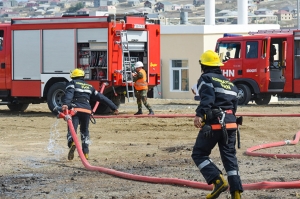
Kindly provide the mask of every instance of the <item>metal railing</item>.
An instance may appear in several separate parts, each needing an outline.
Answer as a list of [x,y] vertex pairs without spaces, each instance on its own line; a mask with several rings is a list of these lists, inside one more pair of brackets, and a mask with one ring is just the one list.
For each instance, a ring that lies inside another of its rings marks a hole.
[[[268,19],[269,22],[274,22],[274,24],[278,24],[278,17],[275,15],[255,15],[253,16],[248,16],[248,20],[250,18],[255,20],[255,23],[249,23],[248,21],[248,24],[264,24],[262,20],[263,19]],[[205,18],[204,16],[202,17],[188,17],[186,21],[188,21],[188,24],[203,25],[205,24]],[[178,18],[167,18],[161,19],[161,24],[169,25],[173,24],[174,25],[180,24],[181,19],[180,17]],[[232,23],[234,20],[235,18],[237,21],[238,16],[216,16],[215,19],[225,19],[225,22],[223,23],[229,22],[227,23]]]

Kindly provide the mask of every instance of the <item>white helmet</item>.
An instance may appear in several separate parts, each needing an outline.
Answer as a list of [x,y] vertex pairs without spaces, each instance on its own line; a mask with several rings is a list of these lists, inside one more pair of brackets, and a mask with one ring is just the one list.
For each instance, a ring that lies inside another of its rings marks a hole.
[[135,63],[134,67],[136,68],[143,67],[143,63],[140,61],[139,61]]

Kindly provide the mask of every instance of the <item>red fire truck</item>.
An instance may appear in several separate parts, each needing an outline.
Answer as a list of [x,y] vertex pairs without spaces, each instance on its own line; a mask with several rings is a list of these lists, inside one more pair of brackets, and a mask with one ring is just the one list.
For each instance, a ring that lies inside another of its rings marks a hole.
[[[149,89],[160,83],[160,26],[158,20],[149,20],[144,16],[99,16],[95,17],[81,16],[50,18],[26,18],[12,19],[10,24],[0,24],[0,39],[1,43],[0,54],[0,105],[7,105],[11,111],[24,111],[29,105],[46,102],[51,112],[56,106],[60,106],[66,84],[70,79],[70,71],[78,67],[85,71],[85,80],[101,91],[118,106],[125,101],[125,97],[129,98],[134,96],[132,78],[132,67],[136,61],[142,61],[147,72]],[[98,113],[105,113],[110,109],[101,103],[97,110]]]
[[250,32],[249,35],[244,36],[231,34],[224,34],[224,37],[217,40],[216,49],[225,66],[222,69],[224,75],[234,82],[234,83],[239,89],[239,105],[246,105],[251,100],[260,105],[264,105],[269,103],[272,96],[292,98],[300,97],[300,30],[270,30],[266,31]]

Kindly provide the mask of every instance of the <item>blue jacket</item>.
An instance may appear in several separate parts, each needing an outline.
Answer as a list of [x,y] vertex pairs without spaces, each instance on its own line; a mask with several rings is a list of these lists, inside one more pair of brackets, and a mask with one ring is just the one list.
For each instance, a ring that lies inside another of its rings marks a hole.
[[[223,76],[221,71],[219,67],[217,68],[211,67],[207,67],[207,68],[198,81],[197,85],[200,97],[200,104],[196,110],[196,115],[203,119],[205,114],[206,114],[213,109],[232,110],[233,114],[226,114],[225,121],[227,123],[236,122],[235,114],[237,110],[237,105],[238,101],[237,97],[238,91],[237,87],[225,77]],[[219,123],[216,119],[210,123]]]
[[[65,91],[65,95],[62,101],[64,105],[68,105],[69,108],[73,107],[80,110],[81,109],[86,110],[91,112],[91,106],[89,102],[91,98],[92,99],[93,99],[100,102],[105,104],[110,107],[110,109],[114,111],[115,109],[116,111],[117,107],[112,101],[102,94],[95,90],[93,86],[87,83],[82,79],[75,79],[69,82],[68,81]],[[82,111],[85,112],[87,111]]]

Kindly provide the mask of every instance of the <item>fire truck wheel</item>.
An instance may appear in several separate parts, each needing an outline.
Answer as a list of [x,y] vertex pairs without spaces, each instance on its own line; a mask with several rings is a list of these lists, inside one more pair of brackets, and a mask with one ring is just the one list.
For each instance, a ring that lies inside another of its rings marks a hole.
[[255,103],[258,105],[266,105],[270,102],[271,98],[271,95],[266,95],[259,97],[255,98]]
[[247,85],[243,84],[238,84],[236,85],[239,91],[238,92],[238,105],[247,105],[249,102],[251,98],[251,93],[250,89]]
[[52,113],[57,114],[52,110],[57,106],[62,106],[62,98],[63,98],[65,94],[64,90],[65,92],[66,83],[64,82],[58,82],[54,84],[50,87],[50,88],[47,94],[47,101],[48,107]]
[[13,111],[24,111],[28,108],[29,104],[27,103],[20,103],[18,104],[11,104],[7,105],[10,110]]

